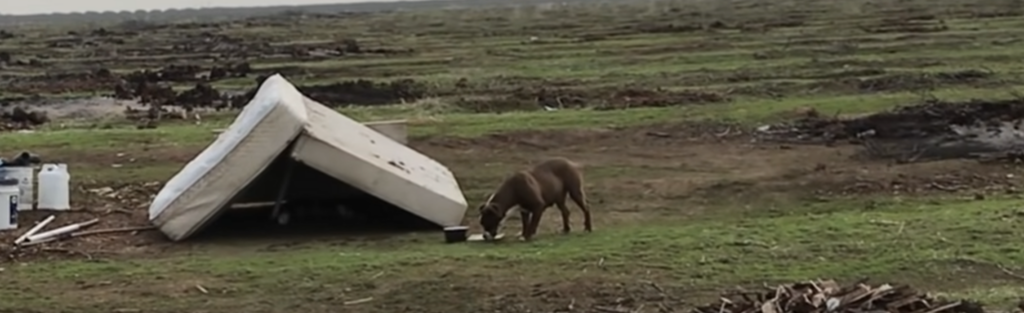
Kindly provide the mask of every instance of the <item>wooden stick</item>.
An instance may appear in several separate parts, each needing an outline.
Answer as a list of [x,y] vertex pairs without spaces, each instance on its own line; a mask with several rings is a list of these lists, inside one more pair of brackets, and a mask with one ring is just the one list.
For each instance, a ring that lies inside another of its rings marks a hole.
[[1024,280],[1024,276],[1022,276],[999,264],[993,264],[997,267],[1005,274],[1009,276],[1020,280]]
[[83,231],[72,233],[70,237],[79,237],[93,235],[113,233],[138,231],[153,230],[157,228],[154,226],[137,226],[135,227],[129,227],[106,229],[102,229],[87,231]]
[[67,238],[88,236],[93,235],[112,233],[152,230],[157,228],[154,226],[138,226],[136,227],[130,227],[85,231],[75,232],[65,236],[59,235],[49,237],[36,241],[31,241],[17,245],[20,247],[25,247],[62,240]]
[[271,218],[278,219],[281,213],[282,209],[293,175],[294,168],[297,161],[289,160],[286,165],[286,167],[282,183],[279,187],[277,195],[275,199],[275,203],[272,211]]
[[375,300],[374,299],[373,297],[367,297],[369,298],[365,298],[356,300],[348,301],[344,302],[344,305],[353,305],[365,303]]

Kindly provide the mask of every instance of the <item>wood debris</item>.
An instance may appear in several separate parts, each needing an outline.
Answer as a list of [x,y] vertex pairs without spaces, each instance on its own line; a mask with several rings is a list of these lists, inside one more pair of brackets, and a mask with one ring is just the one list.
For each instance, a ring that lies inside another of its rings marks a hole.
[[372,297],[369,297],[365,298],[354,300],[344,302],[344,305],[354,305],[366,303],[373,301],[375,299]]
[[964,300],[958,301],[948,301],[934,298],[905,285],[895,287],[888,284],[873,286],[861,282],[843,288],[833,280],[818,280],[779,286],[764,292],[741,292],[724,295],[718,302],[705,306],[695,308],[692,313],[887,313],[985,313],[980,304]]

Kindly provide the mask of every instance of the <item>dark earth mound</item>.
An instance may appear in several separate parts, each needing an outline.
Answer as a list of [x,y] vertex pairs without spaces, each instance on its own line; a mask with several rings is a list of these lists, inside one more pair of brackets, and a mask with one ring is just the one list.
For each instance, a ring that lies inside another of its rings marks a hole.
[[393,104],[421,99],[427,95],[427,88],[423,84],[411,79],[404,79],[387,82],[377,82],[361,79],[350,81],[346,81],[324,85],[307,85],[297,86],[298,90],[308,97],[329,106],[352,105],[378,105]]
[[988,101],[976,100],[960,103],[931,100],[919,105],[901,107],[893,110],[854,118],[826,117],[814,110],[807,110],[802,117],[794,121],[759,128],[759,135],[762,139],[801,143],[821,143],[832,144],[839,140],[848,140],[853,143],[864,144],[871,155],[896,158],[906,161],[971,157],[994,157],[994,153],[1006,156],[1016,155],[1024,145],[1024,134],[1019,130],[1024,119],[1024,98],[999,101]]
[[6,108],[0,109],[0,131],[20,130],[31,129],[35,128],[35,127],[49,122],[49,118],[46,112],[29,110],[22,107],[14,107],[8,109]]

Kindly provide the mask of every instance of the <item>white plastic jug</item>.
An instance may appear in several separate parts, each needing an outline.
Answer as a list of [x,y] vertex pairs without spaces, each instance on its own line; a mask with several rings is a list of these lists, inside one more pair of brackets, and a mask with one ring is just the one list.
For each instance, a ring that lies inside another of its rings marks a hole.
[[40,172],[38,175],[38,194],[37,209],[48,210],[70,210],[70,176],[67,170],[66,164],[43,164]]

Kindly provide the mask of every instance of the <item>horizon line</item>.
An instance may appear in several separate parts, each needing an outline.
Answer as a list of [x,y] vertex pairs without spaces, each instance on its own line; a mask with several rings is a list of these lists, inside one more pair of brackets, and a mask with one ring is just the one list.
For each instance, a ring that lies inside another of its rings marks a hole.
[[385,3],[418,2],[434,2],[453,1],[451,0],[381,0],[377,1],[369,0],[364,0],[349,2],[339,2],[343,0],[335,0],[335,2],[319,3],[297,4],[253,5],[246,5],[234,6],[230,5],[224,6],[172,7],[148,9],[143,9],[101,10],[73,11],[55,11],[44,13],[10,13],[0,12],[0,17],[26,17],[35,16],[58,15],[117,13],[127,12],[134,13],[139,11],[143,11],[148,13],[153,12],[157,13],[171,11],[196,10],[221,9],[236,9],[269,8],[298,7],[333,5],[355,5]]

